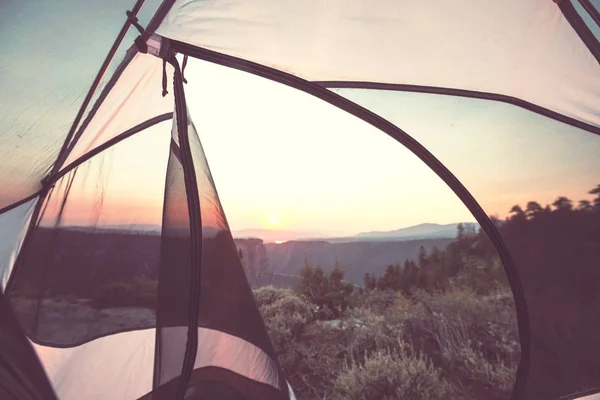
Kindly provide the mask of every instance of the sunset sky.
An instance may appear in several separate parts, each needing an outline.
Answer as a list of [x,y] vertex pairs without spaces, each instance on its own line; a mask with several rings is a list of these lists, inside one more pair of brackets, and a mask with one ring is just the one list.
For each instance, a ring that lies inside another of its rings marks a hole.
[[[199,131],[227,215],[233,228],[268,227],[270,215],[278,217],[278,226],[285,229],[332,230],[347,233],[368,230],[387,230],[425,222],[447,223],[474,220],[469,212],[443,182],[418,159],[393,139],[358,119],[304,93],[244,73],[192,60],[186,70],[186,94],[192,118]],[[577,200],[588,196],[586,192],[600,182],[600,139],[596,136],[506,104],[452,97],[388,92],[344,90],[339,93],[378,112],[420,140],[458,176],[489,213],[504,216],[512,205],[535,199],[546,205],[562,193]]]

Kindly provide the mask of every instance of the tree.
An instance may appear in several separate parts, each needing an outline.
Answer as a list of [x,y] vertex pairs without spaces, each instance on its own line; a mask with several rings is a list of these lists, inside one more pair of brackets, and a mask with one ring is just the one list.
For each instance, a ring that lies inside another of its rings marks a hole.
[[442,254],[442,253],[438,247],[436,246],[434,246],[432,250],[432,252],[430,256],[430,261],[435,264],[441,262]]
[[322,303],[327,289],[327,279],[321,266],[319,264],[315,267],[307,260],[304,267],[300,271],[300,281],[296,290],[314,303],[318,305]]
[[594,195],[594,194],[597,195],[595,199],[593,200],[594,204],[594,206],[598,209],[600,209],[600,184],[598,184],[595,188],[589,191],[588,193]]
[[518,205],[514,205],[509,212],[511,214],[520,215],[524,215],[524,212],[522,208]]
[[535,218],[535,217],[544,212],[544,210],[541,205],[537,202],[533,201],[531,201],[527,203],[526,210],[526,214],[529,220],[530,219]]
[[516,205],[511,208],[509,214],[511,214],[510,220],[515,221],[524,221],[528,218],[525,212],[519,205]]
[[422,246],[420,246],[418,256],[418,264],[421,269],[425,269],[428,263],[428,256],[426,251],[424,247]]
[[400,290],[402,287],[402,271],[400,266],[388,265],[384,274],[384,275],[377,280],[377,287],[381,290]]
[[459,223],[457,226],[457,238],[459,242],[465,239],[466,235],[465,234],[465,229],[462,223]]
[[588,212],[593,210],[593,208],[592,203],[588,200],[581,200],[579,201],[578,210]]
[[555,208],[556,210],[561,211],[571,211],[573,208],[572,201],[564,196],[559,196],[552,204]]
[[351,282],[345,282],[344,279],[345,271],[336,263],[328,278],[328,286],[326,294],[326,299],[325,306],[329,308],[333,312],[335,317],[337,318],[347,309],[350,304],[350,295],[352,294],[354,287]]
[[344,281],[345,272],[340,267],[337,262],[331,272],[325,273],[320,265],[314,267],[307,261],[305,266],[300,270],[300,281],[296,289],[300,294],[304,296],[317,306],[324,316],[323,312],[332,314],[335,319],[349,307],[354,287],[352,283]]
[[367,272],[364,276],[363,281],[363,285],[365,290],[373,290],[376,288],[377,284],[377,280],[375,276]]

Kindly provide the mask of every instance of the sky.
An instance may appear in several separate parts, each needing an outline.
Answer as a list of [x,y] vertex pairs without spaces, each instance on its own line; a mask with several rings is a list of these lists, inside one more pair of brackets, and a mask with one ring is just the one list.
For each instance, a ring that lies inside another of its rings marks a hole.
[[[309,95],[248,74],[198,61],[190,61],[186,70],[186,93],[191,116],[199,132],[225,209],[231,224],[237,227],[269,227],[268,217],[275,214],[282,229],[331,229],[346,233],[368,230],[389,230],[425,222],[446,223],[475,220],[453,192],[423,163],[396,141],[364,122]],[[600,182],[600,141],[596,136],[509,105],[488,101],[406,93],[353,90],[338,90],[340,94],[379,113],[405,130],[423,143],[458,176],[489,214],[498,214],[503,217],[514,204],[535,200],[545,204],[564,194],[576,200],[586,197],[586,192]]]
[[[443,223],[474,221],[472,215],[442,180],[402,145],[366,123],[308,94],[241,72],[191,59],[186,69],[186,94],[191,117],[198,130],[225,213],[232,230],[255,228],[340,235],[376,230],[391,230],[426,222]],[[504,217],[512,206],[534,200],[546,205],[562,194],[576,200],[587,198],[586,191],[600,183],[600,141],[597,136],[506,104],[444,96],[392,92],[336,90],[341,94],[389,119],[429,148],[462,182],[488,213]],[[101,50],[108,47],[121,22],[121,7],[116,0],[113,10],[106,6],[101,16],[112,24],[83,30],[94,39],[88,52],[79,47],[68,47],[69,36],[61,36],[61,9],[41,1],[42,9],[18,12],[0,28],[0,32],[18,40],[1,42],[0,51],[12,61],[7,70],[17,75],[1,78],[3,102],[8,104],[0,123],[5,131],[18,133],[20,139],[2,137],[3,157],[13,157],[13,164],[28,166],[21,174],[34,183],[61,145],[61,132],[65,132],[102,57]],[[167,122],[114,146],[79,169],[66,212],[72,222],[90,217],[96,224],[160,224],[171,123]],[[12,188],[23,188],[28,185],[17,185],[14,170],[3,170],[0,179],[6,194]],[[36,12],[49,17],[55,29],[44,32],[30,16]],[[33,60],[26,57],[18,43],[35,43],[43,49]],[[12,0],[1,7],[17,7]],[[82,8],[79,13],[101,12]],[[85,25],[85,17],[75,22]],[[52,40],[40,43],[45,36]],[[37,161],[23,164],[29,158]]]

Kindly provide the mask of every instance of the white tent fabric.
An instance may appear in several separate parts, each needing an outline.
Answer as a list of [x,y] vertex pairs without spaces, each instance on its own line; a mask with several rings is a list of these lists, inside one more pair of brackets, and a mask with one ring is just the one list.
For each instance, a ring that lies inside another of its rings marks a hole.
[[0,215],[0,290],[5,288],[13,266],[20,249],[35,206],[37,202],[36,198]]
[[[173,111],[173,97],[171,92],[164,97],[161,96],[161,78],[163,70],[162,60],[151,55],[137,53],[130,62],[109,92],[83,132],[63,166],[67,165],[78,158],[127,130],[149,119]],[[167,75],[172,75],[173,68],[168,64]]]
[[488,2],[395,1],[391,0],[379,1],[376,6],[365,0],[304,1],[284,0],[279,1],[261,0],[249,2],[240,0],[177,0],[156,33],[166,37],[276,68],[312,81],[363,81],[444,87],[495,93],[516,97],[590,124],[600,127],[600,69],[597,62],[565,18],[555,3],[549,0],[515,0]]
[[[53,348],[32,343],[41,361],[60,400],[75,400],[136,399],[151,391],[154,363],[155,329],[148,329],[110,335],[73,348]],[[277,368],[272,365],[274,361],[259,348],[237,337],[221,332],[204,328],[198,328],[199,338],[203,350],[197,354],[194,367],[199,368],[210,366],[225,368],[256,381],[278,388]],[[185,342],[187,334],[187,327],[172,327],[176,334]]]

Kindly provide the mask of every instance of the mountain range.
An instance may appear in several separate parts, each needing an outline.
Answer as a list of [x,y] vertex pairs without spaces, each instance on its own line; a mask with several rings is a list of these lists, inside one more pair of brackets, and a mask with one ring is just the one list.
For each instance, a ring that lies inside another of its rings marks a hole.
[[[280,243],[290,241],[325,241],[331,243],[341,243],[363,241],[387,241],[424,239],[443,238],[454,238],[456,235],[458,223],[446,224],[425,223],[417,225],[389,231],[378,231],[364,232],[348,236],[336,236],[319,233],[318,232],[262,229],[248,229],[232,232],[234,238],[260,238],[266,243]],[[479,224],[468,222],[462,222],[463,226],[477,228]]]
[[[346,271],[346,279],[360,286],[366,272],[380,276],[388,265],[402,263],[407,259],[416,260],[421,246],[429,253],[434,247],[443,249],[456,237],[458,223],[444,225],[428,223],[390,231],[363,232],[353,236],[295,240],[285,240],[291,232],[284,232],[265,230],[234,232],[236,246],[243,252],[243,263],[249,279],[253,281],[260,271],[267,271],[275,276],[291,282],[307,261],[314,265],[321,265],[325,271],[332,269],[336,263]],[[463,223],[466,229],[476,229],[478,224],[470,223]],[[256,234],[254,239],[247,238],[249,233]]]

